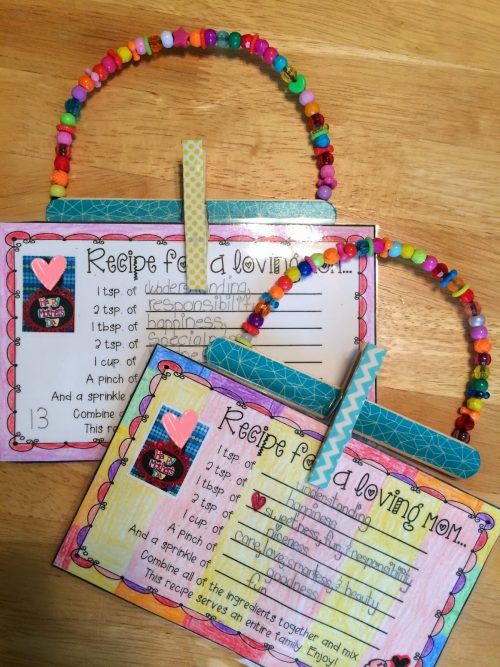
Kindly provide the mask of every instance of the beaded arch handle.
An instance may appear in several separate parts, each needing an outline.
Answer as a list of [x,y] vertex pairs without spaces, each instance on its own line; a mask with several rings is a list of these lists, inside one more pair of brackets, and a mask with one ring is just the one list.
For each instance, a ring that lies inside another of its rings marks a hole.
[[111,77],[132,62],[137,62],[144,58],[157,58],[160,52],[174,47],[211,49],[215,47],[228,48],[232,50],[242,49],[258,56],[276,72],[287,85],[289,91],[297,95],[306,117],[315,158],[319,173],[317,184],[316,197],[323,200],[329,200],[337,183],[335,179],[333,148],[329,136],[329,130],[313,92],[307,88],[305,77],[289,64],[287,58],[281,54],[264,39],[257,34],[241,34],[237,32],[218,31],[202,28],[189,33],[181,27],[174,31],[163,31],[160,35],[142,36],[128,41],[126,46],[121,46],[115,50],[109,49],[103,59],[91,68],[87,68],[71,91],[71,97],[65,101],[65,112],[61,115],[57,130],[56,156],[51,180],[50,195],[52,199],[66,197],[69,180],[70,161],[77,123],[82,107],[88,96],[97,90]]
[[[172,32],[166,30],[159,35],[136,37],[116,50],[110,49],[100,62],[81,75],[65,103],[65,110],[57,127],[57,142],[50,194],[52,198],[66,197],[72,145],[81,108],[87,97],[127,64],[140,61],[144,57],[156,58],[162,50],[174,47],[210,49],[216,47],[245,50],[260,57],[278,73],[291,92],[297,95],[306,117],[319,174],[316,195],[319,199],[329,200],[337,183],[335,179],[333,148],[329,136],[329,130],[313,92],[307,88],[305,78],[266,40],[255,34],[243,34],[202,28],[189,33],[182,27]],[[422,249],[417,249],[408,243],[394,242],[387,238],[365,238],[355,243],[340,243],[322,253],[315,253],[289,269],[261,298],[242,327],[243,331],[237,338],[238,342],[251,347],[264,322],[264,318],[273,310],[279,307],[279,301],[296,283],[323,268],[363,255],[377,255],[382,258],[399,257],[409,260],[437,279],[442,287],[447,287],[452,297],[463,304],[472,339],[474,368],[466,392],[465,402],[459,409],[452,436],[463,442],[470,442],[470,432],[479,418],[484,399],[489,398],[488,387],[491,344],[480,304],[475,300],[474,293],[456,271],[452,270]]]
[[290,267],[275,283],[268,292],[263,293],[253,311],[242,325],[242,333],[235,339],[240,343],[251,348],[262,327],[267,314],[279,307],[279,303],[286,293],[292,289],[294,284],[317,272],[322,268],[326,269],[340,261],[345,262],[361,255],[377,255],[382,258],[402,258],[410,261],[438,280],[441,287],[446,287],[454,299],[462,303],[468,322],[473,348],[473,359],[474,367],[471,378],[466,389],[466,398],[463,405],[458,409],[459,416],[455,422],[452,437],[466,443],[470,442],[470,432],[479,418],[484,399],[489,399],[488,384],[491,359],[490,351],[492,347],[481,306],[475,299],[474,292],[458,274],[455,269],[449,270],[447,266],[422,249],[417,249],[409,243],[400,243],[387,238],[367,237],[354,243],[340,242],[322,253],[318,252],[306,257],[295,266]]

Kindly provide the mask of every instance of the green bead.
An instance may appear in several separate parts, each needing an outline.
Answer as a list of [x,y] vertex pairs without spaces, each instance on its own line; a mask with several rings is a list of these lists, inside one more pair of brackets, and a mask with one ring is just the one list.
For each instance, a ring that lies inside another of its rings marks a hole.
[[298,75],[295,81],[292,80],[288,85],[289,91],[295,94],[300,94],[305,90],[306,86],[306,80],[302,74],[298,74]]
[[229,36],[229,46],[234,49],[240,48],[241,42],[241,34],[237,32],[232,32]]
[[66,196],[66,188],[63,186],[55,184],[53,184],[50,189],[50,196],[54,198],[61,198]]
[[411,257],[411,261],[416,264],[418,265],[423,263],[426,260],[427,256],[427,252],[421,249],[416,249],[413,253]]
[[480,391],[487,391],[488,387],[488,382],[484,379],[473,379],[469,384],[470,388],[473,389]]
[[70,113],[66,112],[61,115],[60,120],[61,124],[69,126],[76,126],[76,119],[74,115]]
[[149,38],[145,35],[143,37],[146,49],[147,55],[151,56],[152,54],[152,50],[149,42]]
[[321,268],[324,264],[324,255],[321,253],[314,253],[311,257],[311,259],[315,265],[316,267]]

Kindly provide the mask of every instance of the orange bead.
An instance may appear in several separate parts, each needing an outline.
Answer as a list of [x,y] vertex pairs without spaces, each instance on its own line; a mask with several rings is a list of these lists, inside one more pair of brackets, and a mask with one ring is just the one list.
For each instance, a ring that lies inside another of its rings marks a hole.
[[336,264],[339,260],[339,255],[338,251],[334,248],[329,248],[325,250],[323,254],[325,263],[329,265],[331,265]]
[[476,411],[473,411],[468,408],[464,406],[463,406],[459,409],[459,413],[469,415],[474,421],[478,421],[480,417],[480,413]]
[[304,110],[304,112],[307,117],[311,117],[313,115],[317,113],[319,113],[320,109],[319,105],[315,102],[314,101],[305,105]]
[[259,301],[255,307],[254,312],[262,316],[262,317],[266,317],[269,313],[271,309],[269,303],[263,301]]
[[69,179],[68,175],[65,171],[59,170],[55,170],[52,174],[51,181],[52,183],[57,185],[66,186],[68,183]]
[[87,75],[82,75],[79,79],[78,81],[79,85],[83,87],[87,92],[91,92],[94,88],[94,83],[91,77]]
[[282,288],[277,285],[274,285],[270,288],[269,293],[274,299],[279,300],[284,296],[284,291]]
[[480,339],[475,341],[474,344],[474,350],[479,353],[486,353],[490,352],[492,348],[492,344],[490,340],[491,339],[485,338],[484,339]]
[[392,240],[387,237],[383,237],[384,245],[384,250],[379,253],[380,257],[385,258],[389,257],[388,256],[388,252],[392,247],[393,243]]
[[199,31],[192,31],[189,36],[189,44],[195,48],[199,48],[201,45],[201,36]]

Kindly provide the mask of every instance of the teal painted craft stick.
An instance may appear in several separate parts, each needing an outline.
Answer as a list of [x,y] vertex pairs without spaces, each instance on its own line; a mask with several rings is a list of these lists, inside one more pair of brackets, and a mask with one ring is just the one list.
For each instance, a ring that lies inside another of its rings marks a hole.
[[387,351],[372,344],[367,344],[362,350],[350,379],[345,389],[340,402],[336,410],[334,418],[326,434],[318,456],[311,471],[308,482],[325,489],[331,480],[332,475],[343,452],[352,435],[353,430],[366,400],[370,389],[380,368]]

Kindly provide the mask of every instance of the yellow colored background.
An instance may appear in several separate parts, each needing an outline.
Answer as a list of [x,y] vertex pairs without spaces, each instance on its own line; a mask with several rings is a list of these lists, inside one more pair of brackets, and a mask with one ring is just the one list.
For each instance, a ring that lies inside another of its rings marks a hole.
[[[439,2],[435,0],[338,0],[334,2],[221,0],[167,3],[156,0],[0,0],[0,153],[0,217],[5,220],[43,219],[54,152],[55,124],[75,79],[89,66],[130,37],[174,28],[207,26],[263,33],[305,74],[333,130],[339,186],[335,198],[340,223],[379,223],[385,233],[428,249],[460,271],[476,289],[495,341],[500,315],[498,256],[499,240],[499,8],[493,0]],[[181,138],[203,137],[207,151],[207,185],[209,198],[312,198],[316,174],[301,116],[264,69],[236,58],[171,53],[155,62],[144,63],[112,82],[90,101],[79,122],[70,192],[72,196],[179,197]],[[194,667],[230,667],[238,662],[229,652],[67,575],[49,565],[98,464],[1,464],[0,543],[1,592],[0,661],[4,666],[131,665]],[[381,268],[378,313],[378,342],[391,348],[379,382],[382,403],[448,432],[467,377],[467,347],[458,311],[437,289],[432,290],[416,273],[398,265]],[[493,665],[500,648],[495,622],[498,555],[488,565],[445,650],[440,667]],[[493,397],[472,437],[484,460],[481,472],[462,487],[498,504],[497,480],[500,433],[499,385],[493,368]]]

